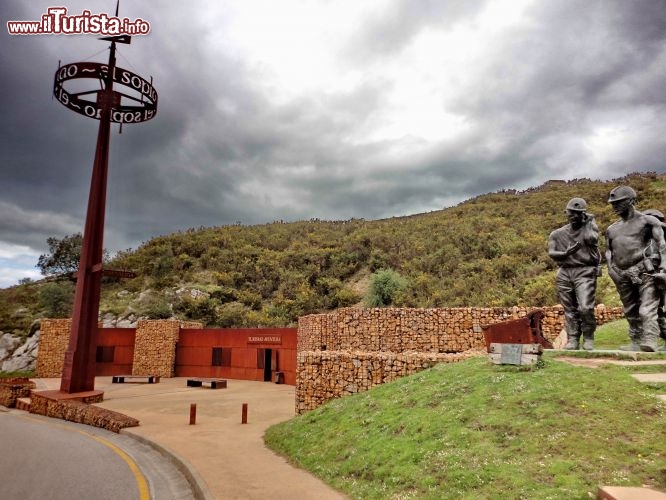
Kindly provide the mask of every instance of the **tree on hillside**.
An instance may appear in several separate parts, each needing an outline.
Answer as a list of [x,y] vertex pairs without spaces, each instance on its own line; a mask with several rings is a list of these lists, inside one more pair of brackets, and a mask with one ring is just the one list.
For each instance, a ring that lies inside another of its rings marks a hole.
[[[49,248],[49,253],[40,255],[36,265],[44,276],[55,275],[68,276],[72,279],[78,269],[83,241],[83,237],[81,233],[75,233],[64,237],[61,239],[54,237],[47,238],[47,244]],[[110,258],[109,252],[105,249],[103,251],[103,262],[108,262]]]
[[381,269],[371,275],[369,289],[365,298],[365,302],[368,307],[386,307],[392,304],[400,291],[404,289],[408,281],[397,272],[391,269]]
[[49,253],[40,255],[36,267],[38,267],[43,275],[62,274],[71,274],[77,271],[79,264],[83,238],[81,233],[76,233],[59,239],[55,237],[49,237],[47,241]]

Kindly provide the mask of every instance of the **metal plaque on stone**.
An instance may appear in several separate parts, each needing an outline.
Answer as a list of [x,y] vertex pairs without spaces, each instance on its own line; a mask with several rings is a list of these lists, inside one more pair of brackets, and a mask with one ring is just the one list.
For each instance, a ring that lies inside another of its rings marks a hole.
[[489,358],[492,363],[499,364],[527,365],[536,363],[540,358],[544,348],[539,344],[525,344],[503,343],[491,343],[489,347]]
[[520,365],[521,363],[522,352],[523,344],[502,344],[502,350],[500,360],[500,364],[511,364]]

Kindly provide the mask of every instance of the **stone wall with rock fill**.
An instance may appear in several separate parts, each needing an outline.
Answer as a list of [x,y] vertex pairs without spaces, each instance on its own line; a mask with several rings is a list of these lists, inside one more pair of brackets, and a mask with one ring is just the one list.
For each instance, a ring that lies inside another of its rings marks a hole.
[[37,378],[56,378],[61,377],[64,365],[64,356],[68,346],[71,327],[71,319],[42,319],[40,328],[41,333],[36,365]]
[[[202,328],[201,322],[184,322],[177,320],[140,320],[137,325],[133,367],[132,374],[137,375],[156,375],[164,377],[173,377],[175,358],[175,350],[181,328]],[[64,356],[68,346],[71,327],[71,319],[44,319],[41,323],[40,343],[37,357],[36,370],[38,378],[57,378],[62,376],[64,361]]]
[[67,399],[59,400],[50,398],[43,392],[32,392],[31,399],[30,412],[41,415],[84,424],[119,433],[122,428],[139,426],[139,420],[114,411],[96,406],[93,404],[102,402],[103,396],[99,394],[92,396],[73,399]]
[[154,375],[164,377],[173,377],[175,368],[176,348],[181,328],[202,328],[202,324],[197,322],[183,322],[176,320],[139,320],[137,324],[135,342],[134,357],[132,375]]
[[12,378],[0,378],[0,406],[4,406],[8,408],[14,408],[16,405],[16,400],[19,398],[30,397],[31,390],[35,388],[37,385],[26,377],[14,377]]
[[[482,331],[482,326],[526,316],[534,308],[513,307],[509,308],[444,308],[430,309],[374,308],[367,309],[343,308],[328,314],[311,315],[299,318],[296,399],[296,412],[301,413],[313,409],[334,398],[366,390],[372,387],[430,367],[437,363],[458,361],[474,355],[485,354],[485,343]],[[543,316],[540,331],[550,342],[560,335],[564,324],[564,314],[561,306],[540,308]],[[622,308],[610,308],[600,305],[594,310],[599,324],[624,317]]]

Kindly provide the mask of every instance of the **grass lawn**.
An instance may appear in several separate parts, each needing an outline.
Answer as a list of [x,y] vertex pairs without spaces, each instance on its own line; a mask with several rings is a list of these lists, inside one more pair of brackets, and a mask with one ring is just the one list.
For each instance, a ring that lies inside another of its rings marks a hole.
[[[440,364],[433,368],[359,394],[334,400],[315,410],[269,429],[264,439],[271,448],[353,498],[500,499],[566,499],[595,497],[599,485],[637,486],[647,485],[666,490],[666,403],[656,397],[665,387],[643,385],[632,378],[630,368],[608,365],[596,369],[571,365],[547,356],[535,368],[491,365],[484,356],[453,364]],[[606,325],[596,338],[599,346],[626,343],[626,323]]]
[[622,319],[604,324],[598,327],[595,333],[595,349],[617,349],[621,346],[628,345],[630,342],[628,335],[628,324],[626,320]]

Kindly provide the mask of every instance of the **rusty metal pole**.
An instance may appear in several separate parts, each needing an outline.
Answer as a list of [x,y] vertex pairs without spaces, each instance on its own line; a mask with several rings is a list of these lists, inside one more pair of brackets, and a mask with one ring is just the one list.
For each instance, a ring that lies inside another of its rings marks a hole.
[[196,423],[196,404],[194,403],[193,402],[190,406],[190,414],[189,425],[195,425]]
[[63,372],[61,382],[61,392],[74,393],[94,390],[99,306],[102,272],[103,241],[110,135],[111,113],[114,103],[113,78],[116,62],[115,53],[116,49],[115,41],[111,41],[107,77],[105,81],[105,88],[98,93],[98,103],[100,110],[100,121],[88,203],[86,220],[75,294],[74,308],[68,349],[65,354]]
[[[67,108],[82,115],[99,120],[98,134],[78,273],[69,343],[65,353],[61,385],[61,391],[71,393],[94,391],[98,326],[99,304],[102,276],[106,273],[119,277],[134,277],[134,273],[123,271],[104,270],[102,261],[108,163],[111,123],[138,123],[150,120],[156,115],[158,96],[151,82],[127,70],[116,66],[116,43],[130,44],[131,35],[119,35],[100,39],[111,42],[108,64],[81,62],[60,66],[55,74],[53,95]],[[70,80],[94,79],[104,85],[100,90],[73,92],[64,87]],[[114,91],[114,82],[121,88],[131,89],[130,93]],[[116,4],[116,18],[120,7]],[[88,100],[94,94],[96,101]]]
[[247,424],[248,414],[248,405],[247,403],[243,403],[242,406],[242,419],[241,423],[243,424]]

